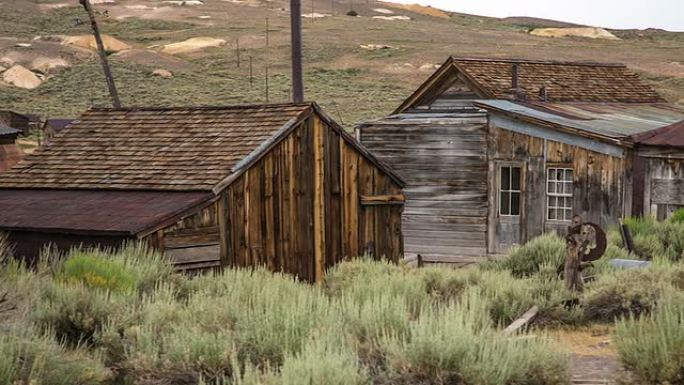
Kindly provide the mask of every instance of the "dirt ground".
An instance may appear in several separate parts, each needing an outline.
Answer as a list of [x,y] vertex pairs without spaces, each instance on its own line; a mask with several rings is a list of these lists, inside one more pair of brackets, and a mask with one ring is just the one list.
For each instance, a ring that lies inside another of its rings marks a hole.
[[618,378],[624,376],[617,354],[613,339],[613,327],[606,325],[597,325],[587,327],[555,330],[550,333],[550,337],[557,341],[561,347],[569,350],[571,357],[572,384],[583,385],[615,384]]

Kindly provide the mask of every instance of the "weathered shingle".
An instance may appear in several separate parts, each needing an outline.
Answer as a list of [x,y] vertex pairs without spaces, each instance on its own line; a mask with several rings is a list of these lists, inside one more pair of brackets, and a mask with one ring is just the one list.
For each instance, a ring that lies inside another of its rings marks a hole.
[[549,102],[602,102],[645,103],[664,102],[663,98],[650,86],[641,80],[639,76],[622,64],[548,61],[536,61],[512,59],[476,59],[451,57],[452,63],[480,86],[489,98],[506,99],[511,97],[513,66],[518,65],[519,86],[531,98],[537,98],[542,87],[546,88]]
[[312,108],[312,104],[283,104],[279,105],[169,108],[91,109],[67,129],[56,135],[49,145],[38,150],[8,172],[0,176],[0,188],[97,189],[172,190],[193,191],[208,190],[231,173],[231,168],[291,120],[300,117]]

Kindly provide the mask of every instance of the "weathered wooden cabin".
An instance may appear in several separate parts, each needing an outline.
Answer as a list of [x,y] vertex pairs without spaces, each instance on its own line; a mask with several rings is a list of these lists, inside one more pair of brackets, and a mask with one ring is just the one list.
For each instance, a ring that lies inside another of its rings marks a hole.
[[425,260],[452,262],[473,262],[488,254],[499,254],[546,231],[565,231],[573,214],[580,214],[587,220],[606,226],[631,213],[632,195],[632,135],[656,129],[683,118],[684,110],[669,105],[625,65],[544,61],[451,58],[390,116],[358,125],[356,135],[379,158],[385,161],[407,181],[403,228],[405,236],[405,256],[421,255]]
[[0,172],[6,171],[20,161],[21,155],[20,151],[16,145],[16,139],[20,132],[20,131],[6,125],[0,121]]
[[129,239],[144,240],[173,258],[180,269],[201,269],[222,266],[265,266],[272,270],[286,271],[311,282],[320,279],[326,268],[345,258],[367,254],[396,261],[403,255],[401,215],[403,205],[402,180],[331,119],[314,103],[274,105],[180,108],[91,109],[53,138],[51,142],[0,177],[0,230],[7,231],[19,254],[33,259],[45,244],[52,243],[63,249],[75,246],[116,246]]
[[676,210],[684,207],[684,119],[671,125],[648,132],[635,135],[631,138],[636,145],[634,163],[634,184],[644,188],[634,189],[633,214],[638,215],[652,215],[661,220],[668,217]]

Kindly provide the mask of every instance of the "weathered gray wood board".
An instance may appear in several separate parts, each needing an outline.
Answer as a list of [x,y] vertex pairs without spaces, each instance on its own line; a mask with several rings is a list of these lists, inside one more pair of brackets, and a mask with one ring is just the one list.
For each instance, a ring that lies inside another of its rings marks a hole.
[[407,181],[408,185],[405,189],[406,201],[402,221],[405,244],[405,254],[409,257],[420,253],[426,260],[458,261],[460,257],[486,255],[486,240],[488,205],[487,194],[487,120],[485,114],[461,114],[455,118],[437,114],[403,114],[400,118],[393,118],[370,123],[359,128],[361,141],[379,158],[387,163]]

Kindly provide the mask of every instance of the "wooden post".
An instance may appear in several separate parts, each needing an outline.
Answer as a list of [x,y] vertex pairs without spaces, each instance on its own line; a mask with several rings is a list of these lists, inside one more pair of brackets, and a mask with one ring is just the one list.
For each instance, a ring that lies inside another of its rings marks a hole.
[[292,73],[292,98],[294,103],[300,103],[304,101],[303,80],[302,49],[301,22],[301,0],[290,0],[291,16],[291,43]]
[[252,90],[253,86],[253,57],[251,56],[249,56],[249,77],[250,91]]
[[236,38],[236,54],[237,68],[241,67],[240,66],[240,51],[239,38],[240,37]]
[[566,258],[564,270],[564,279],[566,289],[577,292],[581,292],[583,289],[583,279],[581,272],[582,255],[581,251],[585,242],[582,232],[582,220],[579,216],[575,216],[572,221],[572,225],[569,229],[566,238]]
[[112,102],[113,108],[121,108],[121,104],[111,71],[108,62],[106,53],[92,8],[88,0],[80,0],[80,2],[88,14],[96,43],[98,49],[98,53],[100,58],[108,88]]
[[325,162],[324,140],[325,130],[324,123],[314,114],[312,117],[314,123],[313,127],[314,153],[314,242],[315,268],[315,279],[318,283],[322,282],[324,274],[326,252],[325,225]]

